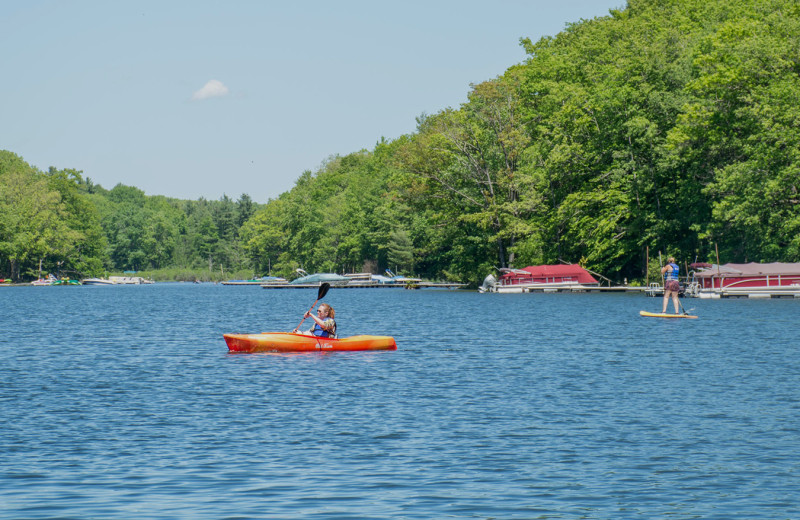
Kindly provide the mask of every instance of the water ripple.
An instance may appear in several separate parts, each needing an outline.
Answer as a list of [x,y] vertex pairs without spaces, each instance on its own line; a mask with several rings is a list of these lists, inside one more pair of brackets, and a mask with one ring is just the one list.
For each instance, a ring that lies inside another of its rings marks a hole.
[[0,518],[322,518],[326,519],[433,518],[710,518],[743,519],[799,518],[800,366],[794,339],[799,301],[692,301],[701,320],[644,320],[637,310],[659,306],[655,300],[629,295],[482,295],[466,292],[416,291],[331,291],[325,299],[335,307],[342,334],[376,333],[396,336],[398,352],[279,355],[229,355],[221,336],[223,332],[292,329],[315,297],[314,290],[266,291],[259,288],[185,284],[132,287],[0,288],[2,338],[0,369],[0,454]]

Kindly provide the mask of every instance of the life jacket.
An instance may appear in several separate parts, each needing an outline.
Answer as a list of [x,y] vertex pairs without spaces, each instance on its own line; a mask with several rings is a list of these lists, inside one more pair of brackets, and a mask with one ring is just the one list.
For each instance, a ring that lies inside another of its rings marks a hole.
[[667,265],[671,266],[672,270],[665,273],[665,279],[669,281],[670,280],[679,280],[679,267],[677,264],[673,263],[668,263]]
[[320,325],[315,322],[314,327],[311,333],[315,336],[327,338],[330,337],[335,337],[336,333],[336,325],[335,320],[333,329],[334,330],[330,332],[321,327]]

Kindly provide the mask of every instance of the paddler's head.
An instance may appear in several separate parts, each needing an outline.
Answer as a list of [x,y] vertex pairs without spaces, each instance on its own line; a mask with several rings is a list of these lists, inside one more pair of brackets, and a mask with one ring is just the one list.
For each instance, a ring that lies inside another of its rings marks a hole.
[[333,308],[326,303],[322,303],[319,307],[317,311],[319,317],[324,319],[328,317],[333,318],[335,317],[335,312]]

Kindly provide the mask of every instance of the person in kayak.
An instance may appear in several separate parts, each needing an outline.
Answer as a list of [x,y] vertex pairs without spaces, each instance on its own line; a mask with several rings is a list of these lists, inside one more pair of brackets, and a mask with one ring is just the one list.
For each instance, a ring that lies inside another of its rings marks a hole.
[[[336,337],[336,324],[334,319],[335,315],[334,309],[326,303],[322,303],[317,310],[317,316],[315,316],[308,310],[304,315],[304,319],[309,317],[313,319],[315,323],[313,327],[304,333],[320,337],[328,337],[332,338]],[[298,329],[296,329],[292,332],[299,333]]]
[[680,287],[678,275],[679,275],[679,266],[677,265],[674,257],[669,257],[668,262],[661,270],[662,274],[665,279],[664,294],[662,310],[662,314],[667,312],[668,301],[671,296],[676,314],[679,314],[679,295]]

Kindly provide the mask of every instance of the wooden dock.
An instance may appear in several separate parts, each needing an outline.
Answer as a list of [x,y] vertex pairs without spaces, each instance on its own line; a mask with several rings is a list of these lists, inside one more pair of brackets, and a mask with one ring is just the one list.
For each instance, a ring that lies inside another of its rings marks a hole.
[[[338,285],[336,284],[331,284],[331,289],[416,289],[450,289],[450,290],[463,288],[467,284],[440,282],[416,282],[407,284],[393,283],[384,284],[382,283],[351,283]],[[265,284],[260,286],[265,289],[318,289],[320,284]]]
[[800,298],[800,288],[796,287],[787,287],[777,287],[765,288],[757,290],[747,289],[723,289],[700,291],[694,297],[705,299],[736,298],[763,299],[796,298]]
[[628,286],[614,286],[612,287],[592,287],[570,288],[525,288],[525,292],[532,293],[636,293],[643,294],[648,291],[648,287]]

